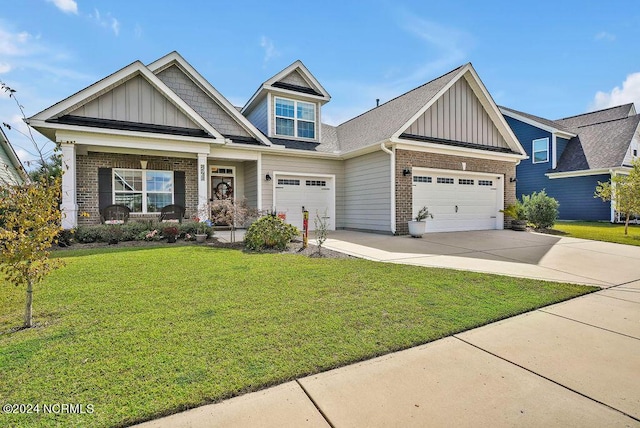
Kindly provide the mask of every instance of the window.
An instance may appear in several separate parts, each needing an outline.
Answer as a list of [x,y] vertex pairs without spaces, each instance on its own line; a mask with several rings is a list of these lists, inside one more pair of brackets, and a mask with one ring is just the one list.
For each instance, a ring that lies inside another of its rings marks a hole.
[[431,183],[432,181],[432,177],[424,176],[413,176],[413,182],[427,183]]
[[314,186],[325,187],[326,185],[326,181],[324,180],[306,180],[306,186]]
[[458,184],[463,185],[474,185],[474,182],[476,182],[472,179],[459,179],[458,182]]
[[300,180],[296,179],[278,179],[278,185],[293,185],[297,186],[300,185]]
[[549,138],[544,138],[533,140],[532,147],[532,163],[543,163],[549,161]]
[[448,178],[438,177],[437,179],[437,183],[440,184],[454,184],[454,179],[452,178]]
[[143,213],[159,213],[164,206],[172,204],[174,195],[173,192],[174,188],[173,175],[173,171],[132,170],[123,169],[113,169],[113,177],[114,203],[128,206],[132,212]]
[[275,97],[276,135],[290,136],[294,137],[315,139],[315,122],[316,118],[315,111],[315,104]]
[[481,186],[493,186],[493,181],[491,180],[478,180],[478,185]]

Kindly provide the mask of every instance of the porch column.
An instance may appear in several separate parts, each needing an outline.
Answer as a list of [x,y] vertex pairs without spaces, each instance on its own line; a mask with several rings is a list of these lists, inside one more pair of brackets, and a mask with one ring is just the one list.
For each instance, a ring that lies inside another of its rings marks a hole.
[[209,219],[210,213],[208,208],[206,208],[208,203],[208,167],[207,163],[208,155],[200,153],[198,155],[198,215],[201,221]]
[[78,208],[76,196],[76,148],[74,142],[61,143],[62,157],[62,201],[60,207],[62,215],[62,227],[65,229],[71,229],[77,227],[77,220]]

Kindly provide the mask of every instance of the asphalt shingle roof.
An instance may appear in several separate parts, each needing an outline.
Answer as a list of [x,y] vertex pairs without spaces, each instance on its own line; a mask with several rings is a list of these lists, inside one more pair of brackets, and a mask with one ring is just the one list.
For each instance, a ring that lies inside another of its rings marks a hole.
[[337,139],[340,143],[340,150],[344,152],[360,148],[389,138],[396,132],[437,94],[443,88],[455,77],[463,65],[427,83],[341,124],[337,128]]
[[622,166],[623,162],[632,139],[640,123],[640,115],[633,116],[585,126],[578,128],[578,136],[571,139],[559,160],[555,172],[560,172],[617,167]]
[[570,129],[562,124],[552,120],[547,119],[527,113],[523,112],[503,106],[499,106],[499,108],[513,113],[524,117],[553,128],[562,131],[571,133],[575,133]]
[[634,104],[632,103],[627,104],[583,114],[568,117],[556,120],[555,122],[569,128],[578,128],[584,126],[620,119],[628,117]]

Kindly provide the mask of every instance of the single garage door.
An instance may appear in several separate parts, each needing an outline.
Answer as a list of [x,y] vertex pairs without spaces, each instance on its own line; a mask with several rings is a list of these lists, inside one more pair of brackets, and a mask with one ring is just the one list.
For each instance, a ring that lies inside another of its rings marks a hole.
[[479,230],[502,228],[502,216],[499,212],[503,192],[502,177],[495,175],[485,175],[441,172],[437,171],[421,171],[414,168],[413,177],[413,214],[414,218],[421,207],[427,206],[435,218],[427,220],[427,232],[437,232]]
[[286,214],[286,222],[295,226],[302,230],[303,217],[302,212],[302,207],[309,211],[309,229],[314,230],[314,219],[317,213],[322,217],[326,218],[329,230],[335,230],[335,205],[333,177],[301,176],[277,174],[274,178],[275,183],[274,202],[276,212]]

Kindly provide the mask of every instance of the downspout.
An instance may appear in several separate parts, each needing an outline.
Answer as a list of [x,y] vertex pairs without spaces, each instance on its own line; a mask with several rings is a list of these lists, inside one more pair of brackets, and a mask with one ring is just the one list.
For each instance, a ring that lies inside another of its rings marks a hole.
[[391,204],[391,231],[394,236],[396,233],[396,206],[395,183],[395,151],[388,149],[383,141],[380,146],[382,150],[390,155],[390,163],[391,167],[390,170]]
[[[610,203],[610,223],[613,223],[612,224],[616,222],[615,213],[615,201],[613,197],[612,196]],[[610,178],[612,189],[612,195],[616,194],[615,193],[614,189],[615,183],[613,182],[613,178],[614,178],[616,174],[614,170],[610,168],[609,172],[610,174]]]

